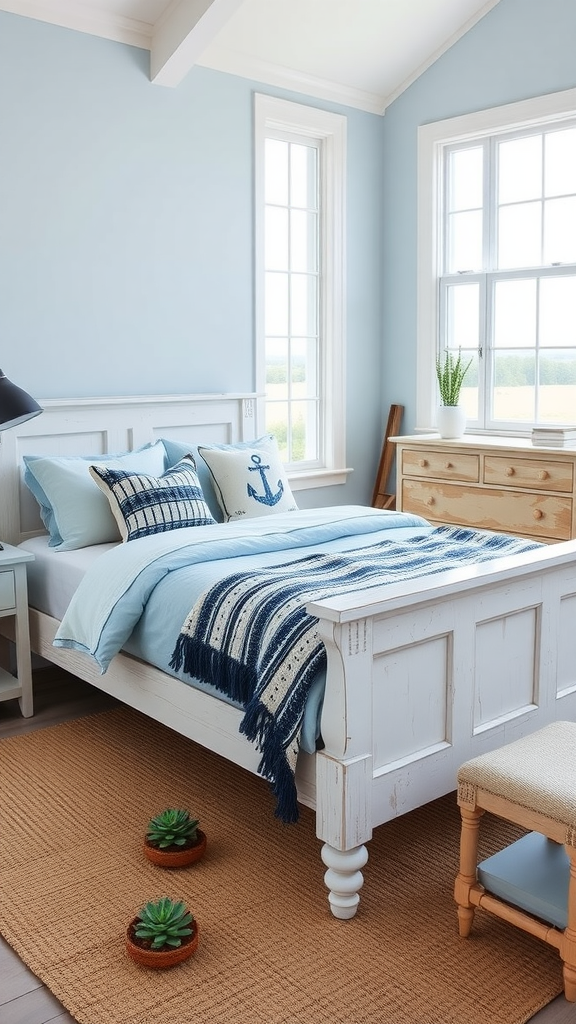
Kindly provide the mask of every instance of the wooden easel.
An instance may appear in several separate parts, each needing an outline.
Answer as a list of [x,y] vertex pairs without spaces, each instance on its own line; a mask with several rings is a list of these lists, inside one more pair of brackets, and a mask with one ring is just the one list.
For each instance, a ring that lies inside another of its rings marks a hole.
[[399,433],[404,407],[400,405],[391,405],[385,432],[381,456],[371,503],[372,507],[386,509],[395,509],[396,494],[385,492],[394,459],[394,445],[390,442],[389,438]]

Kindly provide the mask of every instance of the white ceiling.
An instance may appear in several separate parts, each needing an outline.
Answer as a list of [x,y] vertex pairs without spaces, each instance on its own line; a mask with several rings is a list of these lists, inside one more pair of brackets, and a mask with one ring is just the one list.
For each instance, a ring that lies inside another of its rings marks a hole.
[[160,85],[176,87],[196,64],[381,114],[393,100],[500,0],[0,0],[2,10],[151,50],[151,80]]

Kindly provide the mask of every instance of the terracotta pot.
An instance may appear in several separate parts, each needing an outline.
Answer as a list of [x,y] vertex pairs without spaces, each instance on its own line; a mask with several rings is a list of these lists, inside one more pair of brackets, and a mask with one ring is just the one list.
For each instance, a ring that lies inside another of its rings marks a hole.
[[196,842],[191,846],[178,847],[174,846],[165,849],[161,849],[153,845],[145,838],[144,843],[144,851],[146,856],[152,863],[165,868],[177,868],[189,865],[201,859],[204,855],[207,843],[207,836],[202,830],[198,829]]
[[154,969],[165,969],[181,963],[193,955],[198,948],[199,938],[199,929],[195,920],[193,934],[183,940],[181,945],[173,949],[169,948],[156,951],[139,945],[139,940],[134,937],[134,931],[139,919],[135,917],[128,926],[126,933],[125,946],[128,956],[135,962],[142,966]]

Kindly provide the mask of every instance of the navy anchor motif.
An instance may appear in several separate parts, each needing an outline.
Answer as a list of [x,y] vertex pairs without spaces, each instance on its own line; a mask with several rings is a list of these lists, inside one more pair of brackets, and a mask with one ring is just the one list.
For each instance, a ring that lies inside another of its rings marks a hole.
[[247,491],[249,496],[260,503],[270,506],[275,505],[281,498],[284,490],[284,486],[281,480],[278,480],[278,491],[274,494],[271,489],[266,476],[266,470],[270,469],[270,465],[262,465],[262,460],[261,456],[257,454],[253,454],[250,459],[255,465],[247,467],[249,471],[256,471],[260,473],[261,478],[265,493],[259,495],[249,482],[247,485]]

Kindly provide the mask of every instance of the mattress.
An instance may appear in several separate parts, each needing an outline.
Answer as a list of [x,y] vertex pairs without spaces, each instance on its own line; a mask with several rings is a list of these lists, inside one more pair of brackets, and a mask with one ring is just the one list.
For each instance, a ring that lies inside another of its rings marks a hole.
[[22,542],[19,546],[34,554],[35,560],[27,564],[28,593],[30,606],[59,620],[62,618],[74,593],[87,570],[102,553],[114,547],[114,543],[94,545],[70,551],[57,551],[49,545],[48,535],[41,535]]

